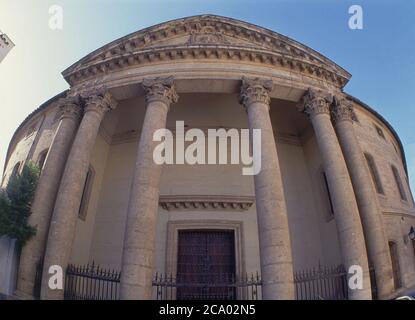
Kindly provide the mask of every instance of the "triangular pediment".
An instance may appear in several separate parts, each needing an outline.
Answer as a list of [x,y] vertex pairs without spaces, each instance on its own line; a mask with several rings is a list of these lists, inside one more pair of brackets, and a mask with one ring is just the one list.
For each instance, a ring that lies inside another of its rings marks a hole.
[[[200,29],[194,30],[186,34],[182,35],[173,35],[169,37],[164,39],[152,40],[148,39],[148,42],[142,45],[139,49],[147,49],[164,47],[173,46],[181,46],[204,45],[222,45],[251,47],[253,48],[258,47],[258,44],[254,44],[245,38],[232,35],[228,35],[218,30],[211,26],[201,26]],[[272,49],[269,45],[268,47],[264,44],[259,45],[265,49]]]
[[[154,52],[160,52],[164,49],[163,55],[173,55],[176,48],[180,52],[191,48],[230,48],[234,50],[243,49],[247,52],[262,52],[279,55],[282,64],[286,63],[285,57],[306,63],[299,68],[321,68],[337,74],[346,80],[351,77],[346,71],[319,53],[287,37],[266,29],[241,21],[229,18],[212,15],[201,15],[170,21],[141,30],[108,44],[88,55],[64,71],[63,74],[66,79],[78,72],[95,72],[91,69],[107,70],[106,66],[132,63],[134,59],[139,59],[138,55],[145,53],[150,55]],[[267,59],[276,59],[275,56]]]

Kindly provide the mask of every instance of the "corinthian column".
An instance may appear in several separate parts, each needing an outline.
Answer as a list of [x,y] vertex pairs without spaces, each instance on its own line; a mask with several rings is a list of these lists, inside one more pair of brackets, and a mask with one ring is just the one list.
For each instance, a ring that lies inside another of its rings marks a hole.
[[155,238],[158,208],[159,192],[159,185],[162,167],[154,162],[153,157],[154,148],[160,143],[153,140],[153,135],[155,131],[166,127],[167,114],[171,103],[175,103],[178,99],[173,82],[173,78],[165,78],[161,79],[146,79],[143,83],[143,87],[146,93],[146,112],[140,137],[135,164],[135,168],[131,187],[124,241],[123,251],[120,294],[121,299],[135,299],[139,300],[151,298]]
[[247,110],[250,130],[261,129],[261,171],[254,178],[258,227],[262,284],[262,294],[264,299],[294,299],[293,269],[289,229],[286,206],[280,169],[274,135],[269,114],[269,106],[270,100],[269,93],[272,88],[272,82],[255,79],[243,79],[240,100]]
[[352,181],[363,226],[369,259],[375,269],[377,287],[377,291],[379,298],[388,298],[393,292],[394,288],[392,267],[387,240],[384,229],[380,210],[376,194],[365,158],[361,149],[354,131],[352,116],[353,109],[351,102],[341,97],[336,97],[332,113],[335,126],[340,143]]
[[61,181],[51,221],[44,260],[42,281],[41,296],[42,299],[63,299],[63,290],[51,290],[48,285],[50,275],[48,273],[50,267],[54,265],[59,265],[65,271],[70,257],[78,213],[85,180],[90,163],[91,154],[94,146],[100,125],[105,113],[115,107],[116,103],[107,92],[95,92],[85,98],[85,112],[73,143]]
[[343,263],[347,271],[352,266],[356,265],[361,267],[363,272],[363,289],[348,287],[349,291],[349,299],[371,299],[371,289],[365,241],[355,196],[349,174],[346,165],[330,116],[330,107],[332,99],[320,93],[308,90],[303,98],[303,102],[300,107],[300,111],[304,112],[310,117],[315,133],[318,145],[322,156],[323,164],[332,200],[340,247]]
[[16,295],[26,298],[33,298],[34,290],[34,286],[37,264],[43,260],[44,251],[51,217],[59,184],[66,161],[75,132],[78,125],[82,110],[80,105],[78,96],[61,98],[58,102],[61,114],[59,124],[57,128],[39,179],[34,199],[31,208],[31,213],[28,223],[36,228],[36,235],[28,241],[21,251]]

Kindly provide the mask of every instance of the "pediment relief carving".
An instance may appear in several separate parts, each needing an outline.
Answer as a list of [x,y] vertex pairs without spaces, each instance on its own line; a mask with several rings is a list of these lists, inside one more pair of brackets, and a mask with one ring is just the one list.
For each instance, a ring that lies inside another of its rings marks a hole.
[[[201,16],[176,20],[145,29],[111,43],[84,58],[63,72],[64,76],[71,85],[79,81],[79,80],[98,73],[105,73],[118,68],[127,67],[134,64],[147,63],[159,60],[167,60],[194,58],[224,59],[228,58],[275,64],[302,72],[306,72],[336,83],[342,87],[347,82],[350,75],[345,71],[329,60],[313,50],[277,33],[242,22],[222,17],[210,16]],[[334,75],[326,75],[327,71]]]

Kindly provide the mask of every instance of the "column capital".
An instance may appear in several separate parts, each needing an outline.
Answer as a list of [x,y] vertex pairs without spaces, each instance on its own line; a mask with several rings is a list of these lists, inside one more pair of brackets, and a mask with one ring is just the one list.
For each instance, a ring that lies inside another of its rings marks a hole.
[[85,102],[85,113],[90,112],[95,112],[102,116],[107,112],[111,110],[115,109],[118,103],[107,90],[106,88],[102,87],[100,88],[96,88],[89,91],[85,92],[81,95]]
[[348,99],[342,96],[335,96],[333,100],[332,117],[334,123],[336,124],[343,121],[348,121],[352,122],[354,117],[353,111],[353,107],[352,102]]
[[306,114],[310,117],[313,117],[319,114],[330,114],[330,107],[332,103],[333,99],[330,94],[320,91],[316,91],[309,88],[303,96],[301,101],[298,106],[298,110]]
[[65,118],[74,119],[72,120],[78,121],[81,117],[83,109],[82,106],[81,99],[79,95],[69,95],[69,93],[66,97],[62,98],[59,99],[57,103],[59,110],[59,120],[61,120]]
[[175,89],[174,80],[173,76],[165,78],[147,78],[142,81],[142,86],[145,91],[145,98],[147,104],[154,101],[161,101],[167,105],[167,106],[178,101],[178,96]]
[[261,79],[257,78],[250,78],[242,77],[242,84],[239,99],[240,97],[240,103],[244,105],[246,109],[248,107],[255,102],[260,102],[268,105],[269,107],[270,102],[270,98],[269,93],[271,92],[273,83],[272,84],[272,80]]

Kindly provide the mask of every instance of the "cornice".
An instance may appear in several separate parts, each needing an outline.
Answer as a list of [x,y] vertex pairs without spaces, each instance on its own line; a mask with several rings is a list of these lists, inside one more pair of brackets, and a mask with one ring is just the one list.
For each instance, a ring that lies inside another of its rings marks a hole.
[[253,204],[256,198],[249,196],[231,196],[209,195],[165,195],[159,197],[159,205],[164,209],[168,211],[177,210],[221,210],[244,211],[249,209]]
[[[93,52],[70,67],[63,72],[64,77],[72,86],[92,78],[133,66],[168,61],[195,60],[219,60],[224,61],[235,60],[259,63],[305,73],[335,84],[338,87],[343,87],[351,77],[349,73],[330,60],[313,50],[287,37],[266,29],[245,22],[223,17],[208,15],[204,15],[175,20],[141,30],[111,43]],[[184,36],[190,36],[184,43],[166,44],[167,40],[176,39]]]
[[348,79],[340,76],[335,72],[328,70],[323,66],[301,60],[293,57],[278,53],[264,50],[256,50],[240,47],[231,47],[211,46],[207,45],[203,47],[184,47],[178,46],[170,48],[156,48],[128,54],[115,56],[109,59],[97,62],[89,66],[84,66],[76,70],[65,75],[65,78],[72,87],[84,81],[108,74],[108,73],[126,69],[133,66],[145,65],[159,62],[193,60],[200,60],[241,61],[259,63],[268,66],[280,67],[288,70],[306,74],[332,83],[336,86],[342,88],[348,81]]
[[392,216],[405,217],[410,219],[414,219],[415,221],[415,214],[406,212],[404,212],[397,210],[398,211],[394,210],[396,211],[383,211],[382,214],[386,216]]

